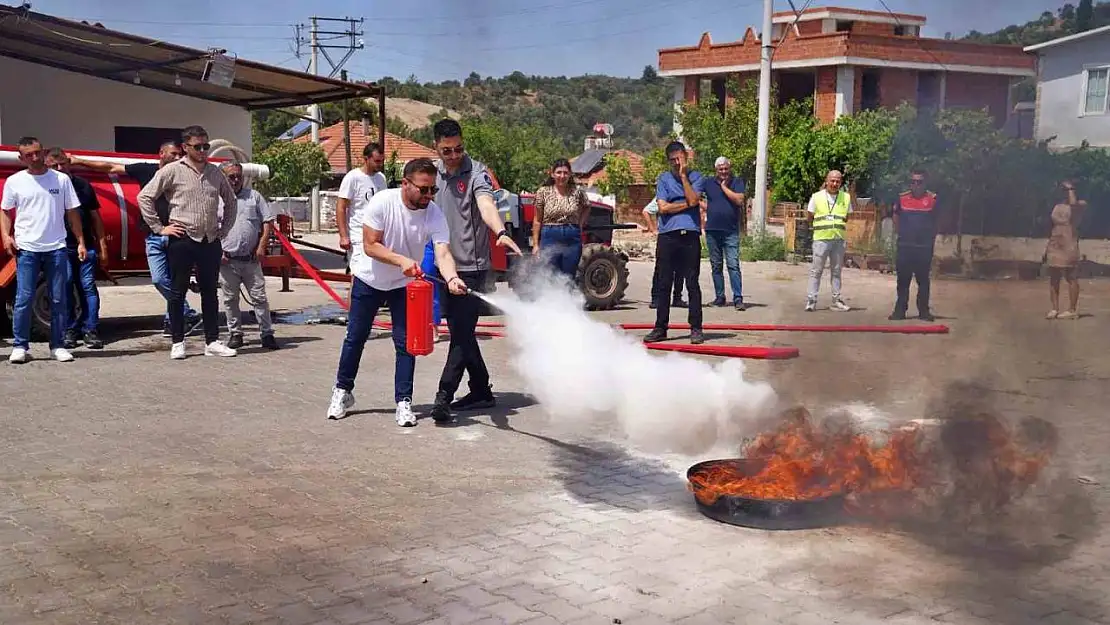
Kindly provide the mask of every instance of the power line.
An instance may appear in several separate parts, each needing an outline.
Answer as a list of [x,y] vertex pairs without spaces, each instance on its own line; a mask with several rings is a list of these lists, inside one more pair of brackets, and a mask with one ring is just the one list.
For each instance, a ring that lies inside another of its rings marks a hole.
[[[936,56],[933,52],[922,45],[920,41],[920,36],[912,38],[919,49],[927,54],[946,71],[949,71],[947,65]],[[899,27],[905,27],[898,15],[894,13],[884,0],[879,0],[880,3],[896,22]]]

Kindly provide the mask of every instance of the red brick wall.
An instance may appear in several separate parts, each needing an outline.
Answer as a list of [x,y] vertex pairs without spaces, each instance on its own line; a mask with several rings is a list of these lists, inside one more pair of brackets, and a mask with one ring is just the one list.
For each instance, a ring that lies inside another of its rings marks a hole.
[[655,197],[655,184],[643,184],[631,185],[628,189],[629,201],[618,204],[615,219],[617,223],[639,223],[647,227],[647,223],[642,213],[643,208]]
[[1005,76],[959,73],[948,73],[946,80],[945,108],[972,108],[979,109],[987,107],[999,126],[1004,124],[1008,115],[1007,105],[1008,101],[1009,78]]
[[837,82],[837,67],[829,66],[817,68],[816,92],[814,100],[815,116],[819,123],[831,123],[835,121],[835,117]]
[[699,98],[700,86],[700,76],[686,76],[684,82],[684,101],[688,104],[696,104]]
[[860,111],[862,106],[862,90],[863,70],[859,67],[855,68],[853,104],[852,108],[852,112],[855,113]]
[[880,105],[884,108],[894,108],[905,101],[916,106],[917,92],[917,70],[885,68],[880,71],[879,79]]
[[866,22],[862,21],[854,21],[852,28],[852,35],[859,34],[893,36],[895,24]]
[[815,35],[822,34],[823,30],[823,20],[810,20],[806,21],[800,22],[797,25],[798,30],[802,36],[811,35]]

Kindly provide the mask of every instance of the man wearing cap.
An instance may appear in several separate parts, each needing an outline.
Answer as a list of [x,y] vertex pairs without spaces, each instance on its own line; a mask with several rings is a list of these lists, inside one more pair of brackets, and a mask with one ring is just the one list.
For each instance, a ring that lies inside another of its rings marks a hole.
[[726,305],[725,293],[724,268],[727,267],[732,296],[732,304],[738,312],[746,309],[743,299],[739,258],[740,250],[740,233],[744,229],[745,207],[745,185],[743,180],[733,175],[731,162],[727,157],[719,156],[715,163],[715,177],[703,178],[699,189],[704,195],[705,224],[704,229],[715,293],[712,306],[722,307]]

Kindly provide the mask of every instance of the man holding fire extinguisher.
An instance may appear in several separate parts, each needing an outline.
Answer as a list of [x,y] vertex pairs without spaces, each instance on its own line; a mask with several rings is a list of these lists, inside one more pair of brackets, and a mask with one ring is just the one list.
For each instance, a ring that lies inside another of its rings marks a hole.
[[353,389],[365,343],[378,310],[383,304],[390,308],[395,356],[394,392],[396,404],[396,423],[403,427],[415,426],[417,421],[411,405],[414,381],[415,356],[408,352],[406,344],[406,285],[422,274],[419,262],[429,241],[434,245],[436,263],[451,295],[464,295],[468,288],[459,277],[449,248],[450,238],[447,222],[442,211],[432,200],[436,193],[437,168],[431,160],[420,157],[405,164],[401,187],[380,191],[373,196],[362,215],[362,254],[353,256],[351,269],[353,276],[347,330],[340,357],[335,386],[327,413],[330,419],[343,418],[354,403]]

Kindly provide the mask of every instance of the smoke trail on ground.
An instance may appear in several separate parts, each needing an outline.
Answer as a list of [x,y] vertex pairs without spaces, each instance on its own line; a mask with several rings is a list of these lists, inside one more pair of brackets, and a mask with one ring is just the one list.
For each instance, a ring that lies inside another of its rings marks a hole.
[[649,353],[636,336],[629,335],[584,313],[582,296],[549,276],[531,274],[524,298],[514,293],[492,296],[493,303],[506,314],[507,335],[517,351],[512,363],[528,389],[552,418],[584,425],[602,422],[616,423],[633,444],[648,451],[700,454],[721,443],[738,442],[758,418],[773,413],[777,395],[767,383],[747,381],[743,362],[734,358],[716,364],[676,354],[657,356]]

